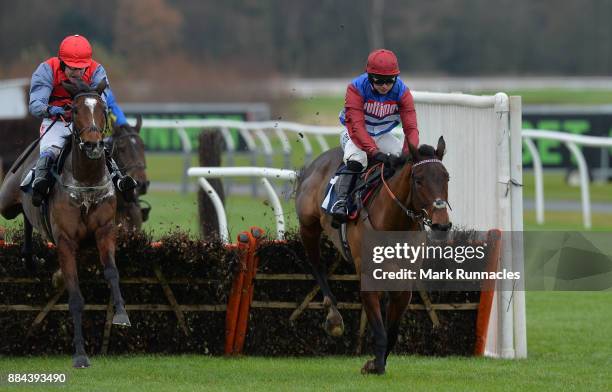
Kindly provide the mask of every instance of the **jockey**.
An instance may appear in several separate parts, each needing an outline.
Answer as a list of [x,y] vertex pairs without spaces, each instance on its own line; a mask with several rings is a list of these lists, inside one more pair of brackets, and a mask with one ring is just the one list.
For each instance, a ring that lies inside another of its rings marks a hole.
[[[340,114],[340,121],[346,128],[341,135],[341,145],[344,152],[343,159],[347,169],[339,175],[335,185],[338,199],[331,209],[335,224],[344,223],[347,219],[347,199],[359,174],[368,166],[368,160],[383,163],[387,166],[394,166],[402,152],[408,152],[408,142],[418,148],[419,134],[413,98],[408,88],[399,77],[400,72],[397,58],[391,50],[379,49],[370,53],[367,60],[366,72],[354,79],[347,88],[344,108]],[[405,136],[403,146],[391,132],[401,122]]]
[[[93,87],[108,77],[102,65],[92,59],[92,47],[85,37],[78,35],[73,35],[65,38],[60,44],[58,56],[50,58],[39,65],[31,77],[29,110],[32,115],[43,119],[40,129],[41,136],[52,123],[51,128],[40,141],[40,156],[36,165],[35,178],[32,185],[33,189],[32,203],[39,207],[42,201],[48,194],[51,182],[50,170],[65,143],[65,137],[71,135],[72,125],[65,125],[63,117],[69,117],[70,105],[72,101],[70,96],[61,83],[69,79],[81,79]],[[123,175],[108,152],[106,158],[107,167],[115,186],[124,196],[128,200],[133,199],[131,194],[137,183],[129,176]],[[125,116],[117,104],[109,86],[102,95],[108,107],[116,118],[115,123],[118,127],[128,124]]]

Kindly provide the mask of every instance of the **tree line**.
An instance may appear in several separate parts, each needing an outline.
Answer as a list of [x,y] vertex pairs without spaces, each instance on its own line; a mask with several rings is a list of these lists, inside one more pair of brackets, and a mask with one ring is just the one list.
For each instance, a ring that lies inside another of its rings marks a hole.
[[403,69],[413,73],[437,75],[608,75],[612,70],[612,2],[604,0],[357,0],[225,0],[109,0],[102,2],[95,0],[30,0],[24,1],[0,0],[0,78],[29,74],[42,59],[55,54],[58,44],[65,35],[78,32],[91,39],[97,57],[129,76],[168,59],[179,69],[167,69],[166,73],[180,72],[181,64],[209,64],[207,70],[221,67],[255,75],[271,74],[308,77],[345,76],[361,70],[369,49],[383,45],[397,52]]

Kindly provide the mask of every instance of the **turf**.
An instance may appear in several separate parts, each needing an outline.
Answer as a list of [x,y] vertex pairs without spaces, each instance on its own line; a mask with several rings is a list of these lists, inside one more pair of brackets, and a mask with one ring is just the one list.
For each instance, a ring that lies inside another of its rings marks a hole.
[[[528,360],[505,360],[482,358],[391,356],[386,376],[359,376],[359,370],[366,357],[284,358],[213,358],[205,356],[152,356],[92,357],[92,368],[85,370],[72,370],[69,356],[42,358],[0,358],[0,373],[57,372],[68,374],[67,388],[76,391],[140,391],[251,390],[255,391],[284,390],[315,390],[352,391],[356,390],[423,391],[606,391],[612,389],[612,347],[609,343],[612,334],[606,326],[612,324],[612,293],[562,292],[529,292],[527,296]],[[6,390],[39,391],[41,386],[20,386]]]

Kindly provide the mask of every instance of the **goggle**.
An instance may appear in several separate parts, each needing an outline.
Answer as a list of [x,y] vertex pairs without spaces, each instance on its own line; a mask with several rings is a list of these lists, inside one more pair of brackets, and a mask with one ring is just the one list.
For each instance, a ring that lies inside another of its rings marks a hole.
[[67,65],[66,64],[66,69],[68,69],[72,71],[80,71],[85,69],[86,68],[71,67]]
[[396,81],[396,77],[385,78],[381,77],[370,77],[370,81],[375,85],[384,85],[389,84],[393,85]]

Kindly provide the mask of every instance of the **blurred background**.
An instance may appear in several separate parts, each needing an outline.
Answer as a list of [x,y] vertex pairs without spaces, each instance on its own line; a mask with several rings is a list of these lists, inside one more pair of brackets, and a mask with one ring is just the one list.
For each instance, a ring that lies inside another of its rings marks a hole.
[[[146,118],[227,118],[243,120],[286,120],[311,125],[339,125],[337,120],[347,83],[364,70],[367,55],[373,48],[386,47],[398,54],[404,82],[413,90],[490,94],[499,91],[523,97],[523,127],[559,131],[571,134],[610,137],[612,128],[612,27],[612,2],[601,0],[545,0],[533,1],[439,0],[433,1],[391,0],[232,1],[148,0],[14,1],[0,0],[0,88],[27,88],[30,76],[39,63],[56,54],[59,43],[67,34],[83,34],[94,44],[94,58],[105,66],[118,101],[128,115],[144,114]],[[545,171],[546,223],[538,225],[534,211],[535,193],[531,150],[524,148],[525,223],[528,228],[584,228],[576,160],[561,141],[534,140]],[[154,206],[148,228],[168,228],[167,219],[182,216],[180,225],[197,231],[194,215],[195,200],[192,194],[179,194],[185,162],[183,141],[174,129],[148,127],[141,134],[147,149],[148,176],[153,183],[148,196]],[[612,229],[612,202],[609,163],[610,148],[580,146],[588,165],[594,229]],[[252,197],[235,192],[228,197],[231,225],[238,226],[245,221],[273,219],[269,215],[250,218]],[[257,158],[257,164],[298,169],[308,158],[296,147],[288,166],[281,156]],[[196,167],[199,128],[187,128],[193,151],[186,159]],[[232,157],[234,165],[251,164],[250,155]],[[245,150],[245,142],[234,132],[239,150]],[[338,145],[337,137],[328,137],[330,146]],[[293,217],[288,193],[284,202]],[[319,145],[313,145],[313,156],[320,152]]]

